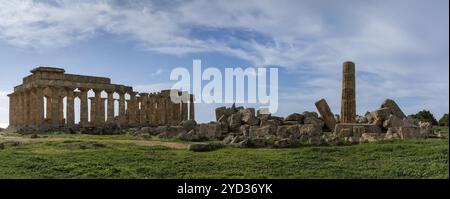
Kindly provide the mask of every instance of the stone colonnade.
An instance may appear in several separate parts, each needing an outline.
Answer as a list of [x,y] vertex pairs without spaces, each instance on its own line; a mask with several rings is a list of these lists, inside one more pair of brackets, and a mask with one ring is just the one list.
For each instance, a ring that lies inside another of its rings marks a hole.
[[[170,94],[170,90],[164,90],[157,93],[138,93],[140,94],[134,93],[130,98],[131,102],[135,97],[138,104],[130,103],[134,106],[139,107],[131,110],[138,110],[135,113],[129,112],[130,116],[134,115],[138,116],[129,119],[130,124],[147,125],[164,125],[168,124],[173,125],[178,125],[182,121],[190,119],[195,120],[194,111],[194,99],[192,94],[189,101],[190,102],[175,103],[171,101]],[[178,93],[181,95],[181,92]]]
[[[194,112],[193,95],[189,102],[180,103],[176,104],[171,101],[169,96],[170,90],[150,94],[134,92],[132,87],[110,84],[109,78],[96,77],[65,74],[64,69],[45,67],[40,67],[31,71],[33,74],[25,78],[22,85],[16,86],[13,93],[9,95],[10,105],[10,127],[19,128],[26,128],[41,130],[47,130],[65,128],[72,128],[93,126],[98,127],[108,125],[131,126],[177,124],[183,120],[194,119]],[[75,99],[80,99],[79,108],[79,115],[80,121],[77,125],[75,122]],[[115,116],[115,106],[114,106],[116,99],[118,102],[118,116]],[[88,97],[88,91],[93,91],[94,97]],[[106,98],[101,97],[103,92],[107,94]],[[119,95],[118,99],[113,98],[115,94]],[[126,99],[126,95],[129,95],[129,99]],[[66,108],[64,106],[64,98],[65,100]]]

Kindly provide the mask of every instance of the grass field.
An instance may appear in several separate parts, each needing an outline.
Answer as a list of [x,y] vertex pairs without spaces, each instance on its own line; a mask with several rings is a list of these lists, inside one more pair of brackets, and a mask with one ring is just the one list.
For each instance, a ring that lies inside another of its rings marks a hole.
[[[279,179],[292,178],[296,179],[313,178],[389,178],[449,178],[449,155],[448,128],[435,127],[445,132],[446,139],[409,140],[342,146],[305,147],[288,149],[247,149],[225,148],[210,152],[195,153],[184,149],[186,143],[174,140],[155,140],[155,138],[144,139],[125,135],[113,136],[102,136],[58,134],[47,134],[36,139],[29,139],[30,135],[8,134],[0,136],[0,143],[4,144],[4,149],[0,149],[0,178],[59,178],[115,178],[162,179],[185,178],[189,179],[230,178],[255,178],[259,179],[272,178]],[[152,143],[167,143],[167,146],[154,146]],[[16,140],[6,139],[12,137]]]

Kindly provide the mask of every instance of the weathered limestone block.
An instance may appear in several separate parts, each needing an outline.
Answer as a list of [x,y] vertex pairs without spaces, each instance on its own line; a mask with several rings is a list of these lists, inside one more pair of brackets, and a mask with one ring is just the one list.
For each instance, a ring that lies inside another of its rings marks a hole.
[[400,132],[399,132],[402,139],[407,139],[422,138],[422,136],[420,132],[420,128],[415,126],[404,126],[399,128]]
[[[348,137],[361,134],[361,132],[368,133],[378,134],[382,134],[382,130],[377,125],[371,124],[367,124],[349,123],[338,123],[340,124],[336,124],[334,131],[335,135],[342,137]],[[356,133],[353,131],[357,131]]]
[[411,126],[415,126],[412,124],[408,123],[408,122],[403,120],[399,118],[395,115],[391,114],[383,123],[383,127],[387,129],[393,127]]
[[289,121],[283,120],[285,121],[282,121],[281,125],[297,125],[302,124],[302,122],[296,121]]
[[266,137],[272,135],[274,135],[276,131],[274,132],[271,126],[262,126],[264,127],[251,126],[249,130],[249,137],[253,139],[254,138],[262,137]]
[[226,110],[227,109],[225,106],[223,107],[216,108],[215,112],[216,116],[216,121],[218,121],[224,114],[225,116]]
[[200,134],[205,136],[209,138],[216,138],[221,137],[221,132],[220,125],[215,123],[211,123],[207,124],[200,124],[199,127],[199,132]]
[[235,114],[231,114],[228,118],[228,121],[229,127],[231,130],[235,130],[239,128],[241,126],[242,114],[240,113],[233,113]]
[[277,130],[278,126],[282,125],[281,124],[281,122],[277,120],[262,120],[260,124],[260,127],[264,127],[268,126],[272,134],[275,134]]
[[371,113],[371,114],[375,121],[376,120],[383,121],[387,119],[388,119],[389,116],[391,112],[392,111],[388,108],[380,108],[378,109],[377,109]]
[[354,126],[352,130],[352,136],[355,137],[360,137],[363,135],[361,134],[368,133],[367,131],[366,133],[366,128],[363,126]]
[[263,109],[259,109],[261,110],[257,110],[257,118],[261,120],[261,121],[266,120],[268,120],[271,116],[271,114],[267,111],[269,110]]
[[372,113],[371,115],[371,112],[365,112],[367,113],[363,116],[367,119],[367,123],[371,123],[374,122],[375,118],[374,120]]
[[184,126],[182,127],[188,132],[194,129],[195,129],[195,128],[197,124],[198,123],[194,120],[186,120],[182,122],[181,121],[180,126]]
[[302,125],[298,125],[299,130],[301,138],[302,137],[307,137],[320,136],[318,135],[322,134],[322,129],[316,127],[315,125],[311,124],[304,124]]
[[386,133],[384,139],[388,140],[401,139],[401,137],[396,127],[392,127],[394,128],[389,128]]
[[318,128],[322,129],[325,125],[325,122],[322,120],[318,118],[314,117],[306,117],[304,120],[304,124],[312,124]]
[[391,99],[387,99],[382,103],[381,108],[389,108],[391,111],[391,113],[401,119],[407,118],[406,117],[406,116],[403,112],[399,107],[395,101]]
[[250,127],[250,125],[243,125],[241,126],[240,127],[238,132],[241,136],[242,135],[246,137],[249,137]]
[[303,115],[298,113],[294,113],[289,115],[285,118],[285,121],[294,121],[300,123],[300,124],[303,123],[303,119],[306,117]]
[[330,130],[334,129],[336,122],[334,115],[331,111],[325,99],[321,99],[315,103],[315,105],[323,119],[327,128],[332,129]]
[[375,142],[383,139],[384,137],[384,135],[383,134],[371,133],[366,133],[362,134],[360,138],[360,142]]
[[319,117],[318,113],[314,112],[305,111],[301,114],[304,115],[305,119],[307,117],[319,118]]
[[369,123],[369,122],[367,118],[368,117],[362,116],[357,116],[356,118],[356,122],[359,123],[364,124],[365,123]]
[[276,135],[281,138],[291,138],[296,139],[300,137],[300,132],[299,125],[291,125],[287,126],[280,126],[278,127]]
[[260,120],[255,116],[255,109],[253,108],[249,108],[238,111],[242,114],[242,121],[244,124],[253,125],[259,125]]

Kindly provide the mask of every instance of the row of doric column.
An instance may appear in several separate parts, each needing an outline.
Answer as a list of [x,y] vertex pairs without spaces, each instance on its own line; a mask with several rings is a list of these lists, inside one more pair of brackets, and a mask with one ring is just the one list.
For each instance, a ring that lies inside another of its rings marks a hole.
[[[89,88],[78,88],[77,92],[74,87],[63,87],[50,86],[46,87],[35,87],[15,92],[9,95],[10,99],[10,125],[18,127],[28,127],[38,129],[48,129],[64,127],[73,128],[79,126],[101,126],[107,124],[130,125],[163,125],[167,124],[176,125],[183,120],[194,119],[194,98],[192,94],[189,102],[173,103],[170,98],[167,91],[159,93],[140,93],[129,91],[102,89],[92,89],[94,93],[94,97],[88,97]],[[74,99],[80,98],[80,121],[79,125],[75,125],[75,106]],[[115,117],[114,106],[115,101],[114,97],[114,93],[118,93],[119,97],[118,102],[118,117]],[[63,100],[66,96],[67,101],[66,116],[64,118],[64,104]],[[107,94],[107,98],[102,98],[101,94],[104,90]],[[130,99],[126,101],[125,96],[126,92],[130,95]],[[47,100],[44,108],[44,96]],[[90,113],[88,107],[89,102],[91,106]],[[91,116],[90,122],[89,115]]]
[[[131,95],[130,99],[132,102],[135,96],[137,103],[130,103],[130,106],[135,107],[128,112],[129,117],[130,116],[129,122],[132,124],[145,125],[149,124],[158,125],[178,125],[182,121],[190,119],[195,120],[194,105],[194,98],[192,94],[189,101],[189,102],[174,103],[171,99],[169,93],[171,92],[167,90],[159,93],[139,93],[139,96]],[[132,112],[132,110],[136,110],[136,112]],[[137,117],[130,117],[135,115]]]
[[[80,126],[87,126],[92,125],[96,126],[116,122],[119,124],[124,125],[126,121],[125,108],[125,92],[121,91],[93,89],[95,96],[88,99],[88,88],[78,88],[78,92],[74,90],[77,88],[65,87],[33,87],[33,88],[15,92],[9,95],[10,101],[10,125],[18,127],[27,127],[39,129],[66,127],[75,127],[75,98],[80,98]],[[118,122],[114,116],[114,100],[113,96],[114,92],[119,94],[119,111]],[[64,101],[65,96],[67,100],[66,118],[64,118]],[[107,120],[105,120],[105,100],[108,100]],[[108,92],[108,98],[102,98],[100,94],[104,91]],[[44,96],[46,99],[46,118],[44,114]],[[91,113],[88,112],[89,102],[91,106]],[[89,115],[92,117],[89,122]]]

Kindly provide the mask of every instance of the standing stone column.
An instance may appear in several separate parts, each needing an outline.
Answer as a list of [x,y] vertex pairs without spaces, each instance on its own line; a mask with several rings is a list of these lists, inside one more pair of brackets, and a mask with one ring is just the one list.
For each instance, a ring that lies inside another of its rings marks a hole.
[[88,109],[88,89],[83,88],[79,88],[80,92],[80,124],[83,126],[87,126],[89,122]]
[[107,123],[111,123],[110,124],[114,122],[114,91],[110,90],[105,91],[107,92]]
[[130,101],[128,109],[129,109],[129,122],[131,125],[135,125],[137,123],[136,118],[137,101],[136,96],[139,93],[135,92],[130,92]]
[[172,124],[173,122],[173,104],[171,100],[170,101],[170,97],[166,96],[165,97],[165,104],[166,120],[166,124]]
[[37,126],[37,109],[36,105],[37,99],[37,90],[34,86],[30,91],[30,95],[29,120],[29,125],[36,129]]
[[58,89],[58,121],[60,126],[65,126],[66,122],[64,116],[64,104],[65,90],[61,89]]
[[59,103],[59,89],[54,87],[52,87],[51,90],[51,97],[50,95],[51,101],[50,111],[51,113],[51,126],[55,128],[58,128],[60,123],[59,118],[60,120],[59,111],[60,106]]
[[97,107],[95,97],[89,97],[91,108],[90,109],[90,123],[95,126],[96,124],[96,118],[97,110],[96,105]]
[[31,92],[28,90],[24,92],[25,97],[24,98],[24,119],[25,123],[24,124],[25,126],[29,126],[31,123],[30,110]]
[[189,109],[189,119],[191,120],[195,120],[195,108],[194,99],[194,95],[191,94],[190,96]]
[[172,124],[176,125],[180,123],[181,121],[181,113],[180,109],[181,107],[181,103],[176,103],[172,102],[172,106],[173,106],[172,110],[173,122]]
[[155,97],[154,93],[150,93],[152,94],[149,94],[148,99],[148,111],[147,116],[148,114],[148,119],[149,123],[154,124],[156,123],[155,118]]
[[47,99],[46,102],[46,118],[47,122],[50,122],[50,125],[53,117],[52,116],[52,92],[53,92],[51,88],[49,87],[47,88],[46,99]]
[[93,89],[94,93],[95,93],[95,97],[93,99],[94,103],[91,104],[91,110],[93,110],[91,117],[91,121],[92,120],[94,125],[96,125],[100,124],[101,120],[101,115],[104,115],[104,113],[102,114],[100,109],[101,103],[101,94],[102,90],[98,89]]
[[125,110],[125,93],[121,91],[117,92],[119,93],[119,122],[122,126],[125,122],[125,113],[126,115]]
[[67,96],[67,115],[66,119],[67,125],[69,128],[73,128],[75,125],[75,116],[74,101],[75,97],[74,96],[74,88],[66,88]]
[[37,87],[36,98],[36,103],[37,117],[36,121],[37,125],[37,128],[41,128],[44,124],[45,120],[44,103],[44,88],[42,87]]
[[321,99],[315,103],[315,105],[319,112],[325,122],[326,126],[331,130],[335,130],[334,129],[336,122],[334,115],[328,105],[325,99]]
[[167,101],[165,97],[161,94],[160,95],[158,98],[158,105],[159,113],[158,113],[160,120],[160,125],[164,125],[168,123],[167,114],[168,116],[167,107]]
[[355,64],[352,62],[347,61],[343,65],[343,72],[342,87],[341,110],[341,122],[344,123],[354,123],[356,119],[356,99],[355,88],[356,90],[355,83]]
[[19,96],[17,92],[14,92],[14,98],[13,96],[14,100],[13,99],[14,103],[14,107],[13,111],[14,110],[13,114],[14,118],[14,126],[16,126],[20,124],[20,94]]
[[140,123],[143,124],[147,124],[148,122],[148,110],[147,106],[148,102],[148,98],[149,94],[147,93],[140,93],[141,108],[140,115]]
[[104,125],[105,123],[105,103],[107,99],[108,98],[100,98],[99,109],[99,121],[98,121],[100,125]]
[[24,119],[24,96],[23,92],[18,92],[20,93],[17,93],[18,102],[17,111],[17,116],[18,120],[17,121],[19,126],[23,126],[25,124]]

